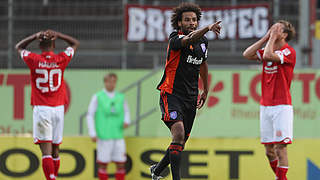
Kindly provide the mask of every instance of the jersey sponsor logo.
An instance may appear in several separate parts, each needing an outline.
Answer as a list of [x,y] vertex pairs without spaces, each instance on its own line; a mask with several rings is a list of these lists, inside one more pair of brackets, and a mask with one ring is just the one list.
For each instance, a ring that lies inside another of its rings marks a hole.
[[182,38],[186,35],[180,35],[177,37]]
[[177,111],[173,111],[171,112],[170,113],[170,118],[172,119],[176,119],[177,117]]
[[187,58],[187,63],[195,64],[196,65],[200,65],[202,63],[203,59],[202,57],[199,59],[196,58],[198,57],[192,57],[190,54]]
[[264,68],[264,72],[267,74],[273,74],[278,72],[278,66],[277,65],[273,66],[272,67],[273,63],[274,62],[267,62],[267,64]]
[[39,62],[39,66],[38,64],[39,68],[58,68],[59,66],[59,64],[58,66],[56,62],[49,63],[47,62]]

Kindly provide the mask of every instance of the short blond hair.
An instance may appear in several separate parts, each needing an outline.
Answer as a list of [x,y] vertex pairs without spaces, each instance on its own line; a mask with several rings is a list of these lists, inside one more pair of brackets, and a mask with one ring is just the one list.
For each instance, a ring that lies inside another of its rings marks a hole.
[[288,34],[285,40],[288,42],[294,38],[296,34],[296,32],[294,26],[288,21],[284,20],[280,20],[276,23],[280,23],[284,25],[284,27],[283,32]]
[[118,78],[116,74],[114,73],[109,73],[105,75],[103,79],[105,81],[110,78],[113,77],[117,79]]

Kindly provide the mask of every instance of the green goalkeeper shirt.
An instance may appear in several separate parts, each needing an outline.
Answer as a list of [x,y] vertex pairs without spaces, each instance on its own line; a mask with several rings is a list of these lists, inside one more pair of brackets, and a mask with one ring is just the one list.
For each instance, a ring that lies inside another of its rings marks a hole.
[[95,115],[95,126],[97,137],[100,139],[106,140],[111,139],[121,139],[125,136],[123,136],[124,114],[124,95],[120,93],[116,92],[114,97],[110,98],[103,90],[96,94],[97,98],[97,107]]

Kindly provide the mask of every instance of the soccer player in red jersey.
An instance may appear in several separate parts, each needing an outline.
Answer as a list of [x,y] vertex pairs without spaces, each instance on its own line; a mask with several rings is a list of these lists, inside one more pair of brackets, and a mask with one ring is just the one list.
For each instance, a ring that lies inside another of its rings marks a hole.
[[[243,54],[244,57],[250,60],[257,60],[263,63],[261,88],[262,90],[262,95],[260,103],[260,120],[261,142],[265,147],[266,151],[266,155],[269,161],[270,165],[278,180],[287,180],[286,173],[287,175],[288,167],[287,144],[291,144],[293,136],[293,109],[291,101],[290,87],[293,76],[293,72],[296,61],[296,51],[287,43],[295,36],[295,30],[292,24],[287,21],[280,20],[271,27],[265,36],[246,49]],[[260,48],[266,43],[264,50]]]
[[[201,16],[201,10],[198,5],[191,3],[182,3],[173,10],[171,21],[173,28],[176,30],[170,34],[169,39],[165,69],[162,79],[157,88],[160,92],[160,106],[162,113],[162,120],[170,130],[172,137],[172,141],[161,161],[150,168],[152,179],[157,180],[161,178],[160,174],[170,163],[173,180],[180,180],[180,167],[181,153],[190,134],[196,113],[196,109],[202,107],[207,97],[208,89],[207,79],[208,73],[207,57],[208,41],[204,35],[209,31],[213,31],[218,35],[222,26],[219,25],[221,21],[203,27],[197,30]],[[198,102],[198,89],[199,73],[204,86],[204,90]]]
[[[30,70],[31,78],[31,104],[33,107],[33,135],[35,144],[39,144],[42,154],[42,167],[47,180],[55,180],[57,175],[60,164],[59,151],[59,146],[62,141],[64,118],[64,106],[66,103],[66,91],[63,79],[64,71],[74,54],[80,42],[74,38],[64,34],[50,30],[47,31],[34,34],[22,40],[16,44],[16,49]],[[69,45],[63,53],[55,54],[53,51],[55,47],[55,41],[57,38],[66,41]],[[39,46],[42,52],[41,54],[36,54],[25,49],[31,42],[39,39]]]

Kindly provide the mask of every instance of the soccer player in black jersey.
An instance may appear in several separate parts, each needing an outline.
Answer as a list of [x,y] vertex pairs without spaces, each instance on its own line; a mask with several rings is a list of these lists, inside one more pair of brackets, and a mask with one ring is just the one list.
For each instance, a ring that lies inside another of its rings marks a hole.
[[[170,34],[167,52],[167,56],[164,74],[157,88],[160,92],[160,106],[162,113],[162,119],[171,132],[172,136],[172,142],[168,148],[164,157],[160,162],[150,167],[152,179],[157,180],[161,178],[160,174],[170,163],[173,180],[180,180],[180,165],[181,153],[190,134],[196,113],[196,109],[202,107],[206,101],[208,90],[207,78],[208,74],[207,57],[208,41],[204,34],[211,30],[219,36],[221,27],[220,25],[221,21],[209,25],[197,30],[198,25],[201,17],[201,10],[198,5],[191,3],[181,3],[178,7],[174,8],[171,20],[171,24],[175,30]],[[199,73],[204,86],[204,89],[198,101],[198,87]]]

